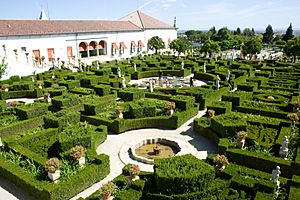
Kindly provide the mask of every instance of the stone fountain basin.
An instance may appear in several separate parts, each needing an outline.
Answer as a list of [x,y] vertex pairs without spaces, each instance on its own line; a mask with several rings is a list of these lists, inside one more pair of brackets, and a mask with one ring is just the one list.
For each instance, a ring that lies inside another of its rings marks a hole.
[[130,157],[134,160],[147,164],[152,164],[154,163],[154,159],[148,158],[141,156],[137,155],[135,152],[135,150],[144,145],[151,144],[155,144],[159,143],[160,144],[169,146],[174,148],[178,151],[177,152],[175,155],[175,156],[179,154],[181,150],[181,148],[179,144],[177,142],[170,139],[164,138],[148,138],[150,139],[145,139],[140,141],[140,142],[130,145],[128,152],[129,152]]

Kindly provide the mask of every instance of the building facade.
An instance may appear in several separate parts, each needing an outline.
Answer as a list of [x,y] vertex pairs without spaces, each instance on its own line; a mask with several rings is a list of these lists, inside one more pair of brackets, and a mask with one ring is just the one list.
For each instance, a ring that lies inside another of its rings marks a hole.
[[97,59],[101,62],[110,60],[126,58],[138,55],[144,52],[148,52],[147,45],[148,40],[154,36],[158,36],[162,38],[168,48],[170,42],[177,37],[177,29],[139,11],[136,11],[116,21],[96,20],[4,20],[0,20],[0,57],[6,57],[9,67],[7,77],[13,75],[26,75],[34,70],[47,70],[50,66],[61,64],[77,66],[80,61],[88,64]]

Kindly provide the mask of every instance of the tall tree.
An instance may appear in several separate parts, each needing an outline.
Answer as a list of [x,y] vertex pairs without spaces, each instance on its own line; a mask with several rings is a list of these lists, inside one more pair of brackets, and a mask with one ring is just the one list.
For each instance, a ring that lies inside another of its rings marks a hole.
[[155,54],[157,54],[158,50],[163,49],[165,48],[165,44],[161,38],[157,36],[154,36],[148,40],[148,48],[151,50],[155,50]]
[[255,31],[253,27],[251,30],[253,37],[255,35]]
[[221,30],[220,28],[214,38],[215,41],[221,41],[228,40],[230,31],[227,27],[222,27]]
[[241,29],[238,27],[236,31],[236,34],[239,35],[241,34]]
[[213,41],[211,40],[207,40],[203,45],[200,50],[200,52],[206,53],[204,54],[207,55],[207,53],[210,58],[212,54],[212,53],[216,53],[220,51],[220,47],[218,43],[218,42]]
[[257,53],[261,53],[260,52],[262,48],[261,40],[259,38],[255,37],[252,37],[248,40],[247,40],[242,48],[242,52],[244,56],[249,55],[251,59],[253,55]]
[[253,35],[251,30],[249,29],[251,28],[245,28],[243,31],[243,35],[248,36],[252,36]]
[[265,43],[271,43],[273,39],[274,33],[271,25],[269,24],[266,29],[264,35],[263,33],[263,38],[262,42]]
[[6,62],[5,58],[3,57],[0,64],[0,79],[1,79],[5,72],[7,68],[8,64]]
[[181,38],[173,40],[170,44],[170,48],[177,51],[178,52],[178,56],[181,54],[179,53],[183,53],[189,48],[189,44],[188,40]]
[[294,38],[292,26],[291,22],[289,26],[287,29],[285,34],[282,39],[287,42],[289,40]]
[[211,27],[209,31],[214,35],[216,34],[216,29],[214,25],[212,28]]
[[287,56],[292,57],[294,62],[296,61],[297,56],[300,56],[300,38],[299,36],[293,39],[289,40],[288,41],[284,48],[284,52]]

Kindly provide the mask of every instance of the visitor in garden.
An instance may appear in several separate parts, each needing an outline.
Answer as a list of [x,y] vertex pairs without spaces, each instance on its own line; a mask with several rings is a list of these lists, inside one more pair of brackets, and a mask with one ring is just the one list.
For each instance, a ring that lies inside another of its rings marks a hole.
[[163,73],[161,69],[159,71],[159,78],[162,79],[163,77]]

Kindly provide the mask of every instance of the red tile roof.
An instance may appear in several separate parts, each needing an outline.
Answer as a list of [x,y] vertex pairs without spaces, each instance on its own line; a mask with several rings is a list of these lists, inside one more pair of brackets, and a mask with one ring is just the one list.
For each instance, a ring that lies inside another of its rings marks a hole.
[[134,11],[136,12],[131,13],[128,15],[120,19],[120,20],[125,21],[129,21],[136,25],[137,26],[144,29],[173,29],[175,28],[157,19],[143,13],[139,11]]
[[94,20],[0,20],[0,36],[9,36],[32,35],[57,34],[72,33],[82,33],[111,32],[134,31],[140,31],[142,29],[132,23],[127,21],[116,21]]

